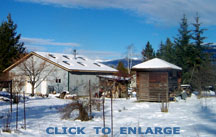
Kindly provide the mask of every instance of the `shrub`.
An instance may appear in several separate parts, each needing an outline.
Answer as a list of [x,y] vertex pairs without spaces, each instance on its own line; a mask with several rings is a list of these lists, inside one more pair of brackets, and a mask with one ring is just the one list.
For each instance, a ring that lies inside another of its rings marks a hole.
[[71,114],[74,110],[78,110],[79,112],[79,114],[77,118],[74,118],[75,120],[78,119],[82,121],[86,121],[90,120],[89,116],[88,115],[87,109],[88,108],[84,107],[83,103],[79,103],[78,101],[76,102],[74,102],[67,105],[62,109],[59,111],[63,113],[62,118],[63,119],[69,119],[71,118]]

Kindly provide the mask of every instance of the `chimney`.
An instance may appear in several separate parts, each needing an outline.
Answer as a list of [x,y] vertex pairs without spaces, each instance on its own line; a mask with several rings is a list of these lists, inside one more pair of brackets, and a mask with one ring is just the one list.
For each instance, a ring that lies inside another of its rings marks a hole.
[[73,50],[74,58],[75,60],[76,58],[76,53],[77,55],[76,50],[76,49]]

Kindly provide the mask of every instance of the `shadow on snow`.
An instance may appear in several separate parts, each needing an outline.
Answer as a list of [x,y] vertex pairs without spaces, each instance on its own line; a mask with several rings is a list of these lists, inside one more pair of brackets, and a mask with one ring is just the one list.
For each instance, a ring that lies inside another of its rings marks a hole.
[[197,132],[201,131],[206,132],[210,134],[216,135],[216,127],[215,129],[216,121],[216,114],[213,110],[212,112],[212,109],[208,107],[200,107],[199,111],[197,113],[198,116],[202,119],[208,122],[208,123],[212,123],[211,125],[202,123],[195,125],[196,129],[199,131]]
[[[51,115],[56,114],[56,112],[59,112],[59,109],[64,107],[66,105],[58,105],[42,106],[44,105],[38,106],[28,107],[28,104],[26,104],[26,116],[27,126],[29,121],[36,120],[42,118],[46,116],[50,116]],[[23,103],[19,103],[18,116],[18,122],[20,127],[20,123],[23,123],[24,119],[23,113],[24,115]],[[15,127],[16,121],[16,104],[13,104],[13,108],[11,124],[12,127]],[[10,107],[3,109],[0,114],[2,116],[6,116],[8,111],[10,111]],[[0,128],[2,128],[4,123],[4,119],[2,117],[0,120]]]

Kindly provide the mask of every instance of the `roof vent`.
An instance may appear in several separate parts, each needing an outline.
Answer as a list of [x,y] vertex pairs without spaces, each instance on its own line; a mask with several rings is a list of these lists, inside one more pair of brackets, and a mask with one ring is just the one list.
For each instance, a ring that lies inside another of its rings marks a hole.
[[66,61],[61,61],[64,63],[68,65],[71,65]]
[[82,63],[80,62],[76,62],[79,64],[83,66],[86,66]]
[[48,54],[50,57],[55,58],[57,58],[52,54]]

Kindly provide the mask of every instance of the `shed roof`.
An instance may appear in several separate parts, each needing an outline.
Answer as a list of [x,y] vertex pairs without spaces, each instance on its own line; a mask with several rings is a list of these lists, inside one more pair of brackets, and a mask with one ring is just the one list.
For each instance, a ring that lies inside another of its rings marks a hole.
[[181,70],[183,69],[175,65],[163,60],[158,58],[154,58],[154,59],[149,60],[142,63],[136,65],[131,68],[134,69],[172,69]]

